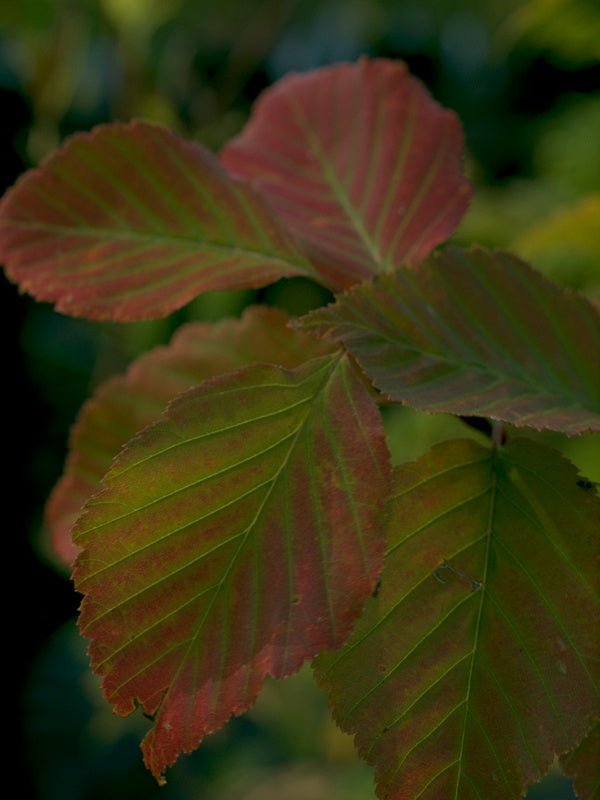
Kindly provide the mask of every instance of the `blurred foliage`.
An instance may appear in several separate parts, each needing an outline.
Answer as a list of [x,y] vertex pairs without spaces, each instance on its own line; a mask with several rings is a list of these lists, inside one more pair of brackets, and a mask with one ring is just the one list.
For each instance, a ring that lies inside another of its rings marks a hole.
[[[138,742],[150,726],[139,712],[125,719],[115,717],[101,697],[98,679],[89,672],[84,643],[72,622],[58,631],[34,666],[24,702],[27,721],[27,735],[35,762],[36,797],[40,800],[124,800],[191,800],[371,800],[375,800],[371,769],[356,759],[351,739],[340,731],[331,720],[324,694],[316,687],[309,667],[284,682],[268,680],[256,704],[243,718],[234,718],[225,729],[206,739],[199,751],[181,759],[169,773],[167,785],[162,789],[141,766]],[[554,769],[544,784],[533,789],[529,800],[566,800],[571,784]]]
[[[34,164],[59,145],[65,135],[113,119],[141,116],[165,124],[216,149],[242,127],[252,102],[262,89],[290,70],[304,70],[365,54],[403,58],[442,103],[455,109],[464,124],[468,146],[467,165],[476,187],[472,206],[454,240],[515,250],[560,283],[600,297],[600,6],[593,0],[235,0],[7,0],[0,3],[0,90],[4,99],[6,140],[16,163]],[[166,790],[159,790],[142,767],[137,741],[147,726],[139,713],[125,721],[113,718],[87,668],[83,644],[72,625],[53,636],[31,673],[25,704],[30,758],[40,800],[93,800],[106,797],[217,800],[367,800],[373,796],[371,771],[356,760],[350,740],[336,730],[308,669],[286,682],[269,682],[254,709],[205,742],[199,751],[172,769]],[[330,299],[328,294],[307,280],[281,281],[258,292],[218,292],[201,297],[168,319],[127,325],[93,324],[56,315],[48,306],[27,301],[20,338],[23,363],[32,387],[31,412],[49,420],[29,459],[30,478],[37,500],[30,526],[42,551],[41,504],[61,469],[68,427],[89,390],[148,348],[167,341],[177,326],[188,320],[237,315],[250,302],[268,302],[297,315]],[[382,411],[395,463],[416,458],[435,442],[458,436],[483,436],[454,417],[427,414],[400,407],[386,407]],[[600,480],[597,438],[532,434],[563,450],[591,480]],[[569,782],[556,773],[529,793],[530,800],[566,800],[573,797]],[[15,171],[4,148],[0,155],[8,183]]]
[[600,60],[600,6],[593,0],[530,0],[517,9],[508,19],[503,32],[508,44],[518,40],[524,40],[539,48],[548,48],[559,57],[567,61]]
[[514,251],[546,273],[556,281],[587,293],[600,301],[600,197],[600,193],[591,193],[583,196],[573,204],[563,207],[526,229],[513,243]]
[[[600,186],[600,148],[593,132],[600,130],[600,90],[594,95],[569,94],[559,100],[555,108],[543,115],[537,124],[537,132],[532,150],[531,166],[528,175],[519,175],[503,183],[488,184],[482,183],[477,164],[471,163],[471,169],[476,185],[476,190],[471,207],[455,238],[465,243],[473,241],[492,247],[514,248],[516,242],[553,213],[581,202],[582,196],[596,192]],[[596,280],[600,278],[600,263],[597,258],[588,269],[596,274]],[[553,245],[547,244],[546,257],[551,257],[550,249]],[[583,213],[586,218],[593,213],[591,209]],[[588,282],[593,284],[594,280],[590,273]],[[556,239],[553,246],[560,246]]]
[[367,800],[374,797],[371,769],[356,760],[352,743],[332,722],[323,693],[316,688],[309,667],[285,682],[268,681],[256,705],[242,718],[233,719],[225,729],[207,739],[199,751],[179,761],[169,773],[166,787],[161,789],[142,766],[138,743],[150,725],[139,712],[125,719],[115,717],[101,696],[99,682],[88,670],[84,644],[73,623],[58,631],[35,665],[25,700],[27,734],[35,761],[36,795],[40,800],[104,800],[108,795],[114,800],[159,800],[351,800]]

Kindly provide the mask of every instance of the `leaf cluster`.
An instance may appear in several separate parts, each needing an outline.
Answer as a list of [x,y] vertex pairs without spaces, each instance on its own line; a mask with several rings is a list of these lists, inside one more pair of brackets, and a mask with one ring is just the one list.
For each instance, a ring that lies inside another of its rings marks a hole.
[[[85,405],[74,428],[65,473],[48,501],[47,520],[57,554],[74,565],[75,584],[84,597],[79,621],[107,699],[121,715],[141,706],[154,725],[142,743],[146,764],[159,781],[176,758],[253,704],[267,676],[283,678],[311,659],[340,727],[354,734],[358,752],[374,769],[380,798],[518,798],[560,755],[582,798],[595,797],[594,752],[597,748],[599,611],[597,538],[600,506],[593,484],[559,453],[514,429],[552,430],[569,436],[600,429],[600,327],[598,311],[583,295],[559,288],[513,254],[436,246],[449,239],[467,208],[472,188],[462,172],[462,133],[455,115],[441,108],[400,63],[380,59],[344,64],[287,77],[261,96],[246,127],[218,156],[148,122],[114,123],[74,137],[9,190],[0,204],[0,256],[9,277],[24,290],[74,316],[125,321],[164,316],[208,290],[264,286],[282,277],[304,276],[335,292],[334,303],[295,320],[272,308],[252,307],[238,320],[188,325],[167,346],[139,358],[124,375],[108,380]],[[379,407],[388,403],[453,414],[491,432],[486,441],[445,441],[417,461],[392,467]]]

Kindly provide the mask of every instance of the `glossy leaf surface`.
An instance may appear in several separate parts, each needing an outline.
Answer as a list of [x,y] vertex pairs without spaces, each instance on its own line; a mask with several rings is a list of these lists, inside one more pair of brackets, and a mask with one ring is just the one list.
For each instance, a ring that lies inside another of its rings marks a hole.
[[548,428],[570,434],[600,429],[600,315],[584,297],[557,287],[515,256],[476,249],[467,251],[451,248],[429,259],[416,270],[405,268],[358,287],[341,297],[335,304],[308,314],[299,324],[346,346],[378,388],[394,400],[429,411],[485,416],[536,429]]
[[329,691],[335,717],[344,730],[354,734],[359,755],[375,766],[378,796],[387,800],[518,800],[547,770],[556,755],[577,745],[599,712],[598,642],[600,638],[600,604],[597,567],[600,502],[595,494],[580,485],[576,469],[556,452],[524,439],[510,441],[500,454],[467,440],[441,444],[417,461],[397,468],[388,529],[388,553],[377,596],[367,601],[364,613],[346,646],[337,652],[317,658],[317,678]]
[[130,320],[164,316],[206,290],[260,287],[282,276],[312,273],[310,268],[261,197],[249,187],[231,179],[206,149],[154,124],[138,121],[130,124],[114,123],[73,137],[38,168],[27,173],[4,197],[0,206],[0,257],[10,278],[37,299],[52,302],[64,313],[96,319]]
[[146,429],[123,450],[103,482],[104,490],[90,500],[73,533],[76,544],[85,548],[75,566],[75,581],[84,598],[80,623],[83,634],[91,640],[92,667],[103,676],[105,694],[118,713],[128,714],[139,702],[147,714],[156,715],[154,726],[142,744],[147,765],[158,778],[182,751],[193,750],[203,737],[252,705],[266,676],[284,677],[296,671],[307,658],[344,642],[381,570],[385,546],[380,516],[390,487],[389,457],[377,407],[357,370],[342,353],[333,353],[291,370],[269,365],[256,365],[210,380],[178,397],[156,424]]
[[379,271],[419,261],[453,232],[467,207],[471,188],[462,174],[462,132],[455,114],[440,107],[399,61],[361,59],[357,64],[342,64],[286,77],[262,95],[245,130],[222,151],[221,160],[232,174],[253,181],[301,241],[309,257],[328,286],[336,290],[353,285]]
[[87,499],[99,489],[101,479],[124,444],[138,432],[156,419],[175,396],[206,379],[255,362],[265,362],[288,367],[298,366],[309,358],[332,351],[330,345],[286,326],[288,319],[284,312],[264,307],[251,307],[240,320],[228,319],[215,324],[192,323],[181,328],[167,347],[158,348],[136,360],[124,375],[113,377],[100,386],[94,395],[85,403],[71,432],[69,454],[63,475],[50,496],[46,509],[46,525],[51,534],[53,549],[60,559],[69,565],[78,553],[71,539],[71,528]]

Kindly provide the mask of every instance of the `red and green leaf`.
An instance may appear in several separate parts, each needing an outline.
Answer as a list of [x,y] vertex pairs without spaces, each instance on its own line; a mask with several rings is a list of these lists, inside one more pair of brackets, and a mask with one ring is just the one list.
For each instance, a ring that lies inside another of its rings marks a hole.
[[263,199],[250,187],[231,179],[208,150],[156,125],[139,121],[127,124],[113,123],[73,137],[37,169],[28,172],[4,197],[0,206],[0,257],[10,278],[38,299],[55,303],[57,311],[93,319],[131,320],[164,316],[207,290],[259,287],[284,276],[314,273]]
[[566,775],[574,778],[574,787],[577,797],[581,800],[598,800],[600,796],[600,722],[596,721],[592,728],[580,745],[561,759],[561,765]]
[[569,434],[600,430],[600,314],[584,297],[556,286],[519,259],[509,254],[451,248],[434,256],[417,269],[404,268],[353,289],[330,306],[313,312],[300,320],[299,325],[341,344],[355,357],[377,388],[393,400],[429,411],[485,416],[536,429],[548,428]]
[[342,645],[381,571],[385,546],[381,515],[390,487],[389,457],[377,408],[359,372],[342,352],[314,359],[294,370],[259,364],[207,381],[173,401],[161,418],[126,446],[105,478],[102,491],[89,501],[73,532],[76,544],[84,548],[75,566],[76,587],[84,594],[80,629],[90,639],[92,666],[103,678],[105,694],[118,713],[129,714],[138,703],[156,720],[143,745],[146,763],[158,778],[182,751],[195,749],[204,735],[221,727],[232,714],[239,714],[252,704],[266,676],[288,676],[321,650]]
[[359,754],[375,767],[378,796],[387,800],[518,800],[528,785],[542,778],[556,755],[571,749],[584,737],[600,709],[598,646],[600,639],[600,599],[598,589],[598,529],[600,522],[600,500],[581,485],[574,467],[556,452],[524,439],[516,439],[498,453],[467,440],[440,444],[424,457],[397,469],[388,527],[388,553],[379,591],[368,603],[351,639],[339,652],[321,655],[316,662],[317,679],[329,690],[335,717],[343,730],[354,734]]
[[298,366],[309,358],[331,352],[331,345],[287,327],[288,317],[281,311],[258,306],[247,309],[240,320],[228,319],[215,324],[192,323],[179,330],[168,347],[158,348],[135,361],[126,373],[106,381],[84,405],[71,432],[69,452],[63,475],[52,492],[46,508],[46,526],[50,533],[54,551],[63,562],[71,564],[78,552],[72,541],[71,529],[84,504],[99,488],[101,479],[124,444],[138,432],[156,419],[175,396],[206,379],[255,362],[266,362],[286,367]]
[[379,271],[422,260],[437,244],[450,237],[468,206],[471,187],[462,174],[463,136],[455,114],[438,106],[418,80],[411,77],[402,62],[364,59],[355,64],[342,64],[284,78],[261,96],[246,129],[221,152],[221,160],[233,175],[253,181],[302,243],[308,256],[328,286],[335,290],[348,287]]

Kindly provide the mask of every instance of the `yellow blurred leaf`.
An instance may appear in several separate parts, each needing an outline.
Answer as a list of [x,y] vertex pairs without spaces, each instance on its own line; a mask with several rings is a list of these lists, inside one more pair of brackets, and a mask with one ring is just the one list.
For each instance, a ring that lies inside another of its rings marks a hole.
[[152,30],[175,15],[180,5],[180,0],[101,0],[101,4],[106,15],[118,29],[127,31],[137,29]]
[[600,293],[600,193],[590,193],[571,205],[554,212],[536,223],[524,232],[514,241],[512,246],[515,251],[558,282],[596,296]]
[[593,0],[530,0],[521,5],[508,19],[502,30],[500,37],[506,44],[513,45],[516,40],[525,39],[541,48],[548,48],[562,58],[579,62],[600,59],[600,6]]

